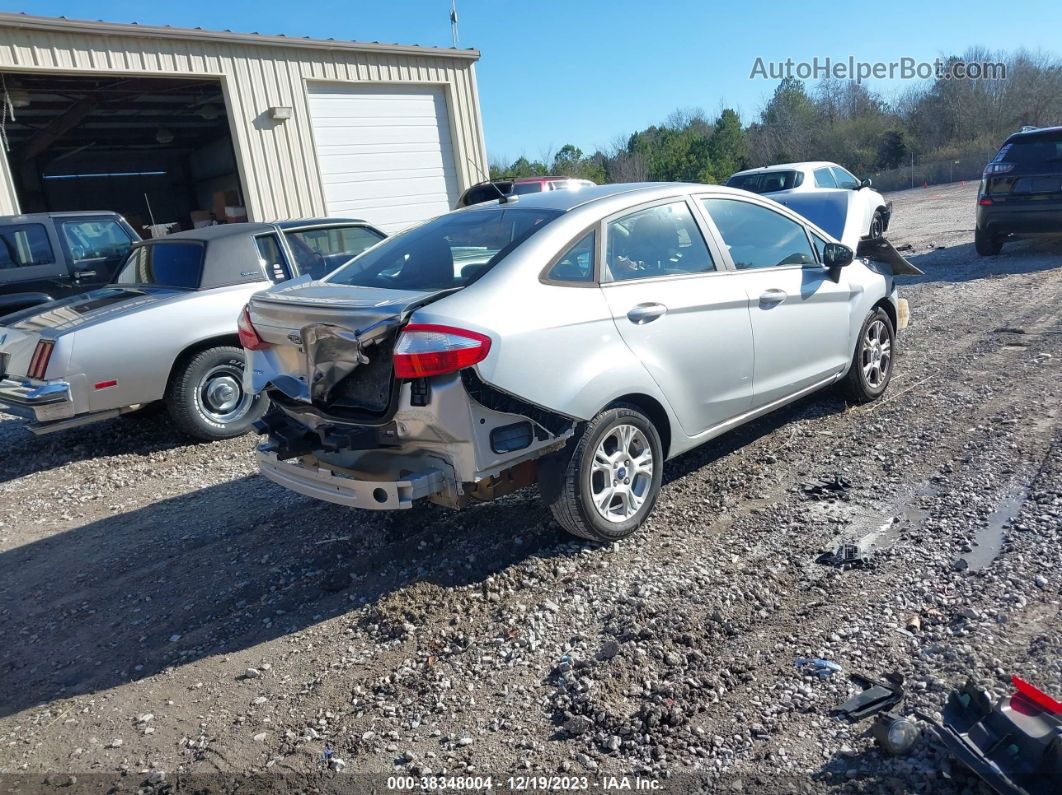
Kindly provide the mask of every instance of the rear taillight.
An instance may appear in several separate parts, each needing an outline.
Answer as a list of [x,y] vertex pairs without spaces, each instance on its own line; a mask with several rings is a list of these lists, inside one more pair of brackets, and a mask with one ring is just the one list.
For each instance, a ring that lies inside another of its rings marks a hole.
[[981,206],[989,206],[993,205],[993,201],[989,198],[985,197],[986,198],[981,198],[977,203]]
[[475,332],[441,325],[412,324],[405,327],[401,332],[394,350],[393,359],[395,377],[402,379],[412,379],[453,373],[476,364],[484,359],[490,350],[491,342],[489,337]]
[[989,163],[985,168],[983,174],[985,176],[997,175],[1007,173],[1013,170],[1015,166],[1013,163]]
[[1016,676],[1012,676],[1012,683],[1015,687],[1020,695],[1041,709],[1056,715],[1062,715],[1062,704],[1052,698],[1035,687]]
[[239,317],[238,324],[238,335],[241,346],[245,349],[254,351],[262,349],[269,346],[259,335],[252,323],[249,311],[249,307],[245,306]]
[[50,340],[39,340],[32,356],[27,374],[31,378],[39,380],[44,380],[50,358],[54,348],[54,341]]

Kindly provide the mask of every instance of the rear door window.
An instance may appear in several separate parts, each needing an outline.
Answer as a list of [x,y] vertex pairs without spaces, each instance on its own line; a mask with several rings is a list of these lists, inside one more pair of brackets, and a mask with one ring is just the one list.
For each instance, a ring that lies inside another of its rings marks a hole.
[[612,279],[618,281],[710,272],[715,270],[714,262],[689,208],[683,200],[637,211],[608,223],[606,260]]
[[816,255],[802,225],[774,211],[750,202],[731,199],[702,199],[705,207],[717,227],[737,269],[741,270],[793,265],[812,265],[816,263]]
[[53,264],[55,259],[46,228],[40,224],[23,224],[17,225],[0,226],[0,270],[30,267]]
[[803,180],[800,172],[788,170],[779,170],[732,176],[727,182],[727,186],[747,190],[754,193],[761,194],[791,189],[799,186]]
[[198,288],[201,282],[205,250],[205,246],[200,243],[158,242],[140,246],[134,249],[116,278],[115,283],[123,285],[138,285],[161,286],[194,289]]
[[383,234],[361,225],[326,227],[287,231],[285,235],[301,274],[308,274],[315,279],[320,279],[383,239]]
[[834,189],[838,187],[836,180],[831,169],[827,167],[815,169],[814,174],[815,186],[818,188],[825,188]]

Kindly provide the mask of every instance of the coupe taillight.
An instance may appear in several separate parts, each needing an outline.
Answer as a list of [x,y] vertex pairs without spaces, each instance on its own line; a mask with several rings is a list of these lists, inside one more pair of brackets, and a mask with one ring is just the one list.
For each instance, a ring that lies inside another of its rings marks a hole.
[[30,362],[27,375],[31,378],[39,380],[44,380],[50,358],[54,348],[54,340],[42,340],[38,341]]
[[410,324],[401,331],[393,355],[394,370],[396,378],[409,379],[449,374],[474,365],[483,360],[490,351],[491,338],[475,332],[446,326],[425,324]]
[[244,349],[253,351],[260,350],[270,345],[262,339],[253,325],[250,315],[248,306],[245,306],[240,314],[237,325],[240,344]]

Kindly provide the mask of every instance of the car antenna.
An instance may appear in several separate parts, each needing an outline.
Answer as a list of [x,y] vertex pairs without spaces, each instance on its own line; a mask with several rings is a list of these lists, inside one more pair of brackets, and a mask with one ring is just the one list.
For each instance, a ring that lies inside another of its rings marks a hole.
[[508,196],[500,190],[500,188],[490,179],[488,175],[484,173],[479,165],[469,157],[465,156],[468,161],[481,177],[487,177],[483,181],[492,186],[499,196],[499,204],[504,204],[515,200],[515,196]]

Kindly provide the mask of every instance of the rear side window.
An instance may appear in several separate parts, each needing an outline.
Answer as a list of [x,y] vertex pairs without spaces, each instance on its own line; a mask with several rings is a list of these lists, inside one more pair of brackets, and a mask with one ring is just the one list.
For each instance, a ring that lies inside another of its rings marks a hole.
[[594,265],[596,246],[596,232],[590,232],[563,254],[550,270],[547,275],[547,279],[554,281],[587,283],[594,281]]
[[112,219],[80,219],[61,222],[61,229],[73,261],[77,263],[88,261],[111,260],[116,263],[128,253],[132,244],[130,237],[118,222]]
[[202,244],[194,243],[161,242],[141,246],[134,249],[119,273],[115,283],[123,285],[140,285],[161,286],[194,289],[199,287],[202,275],[205,248]]
[[634,212],[608,224],[606,261],[613,280],[622,281],[663,276],[692,274],[714,271],[715,265],[689,208],[683,200]]
[[750,202],[728,199],[704,199],[703,203],[715,223],[735,265],[739,270],[765,268],[788,265],[814,265],[817,258],[802,225],[778,213]]
[[829,188],[831,189],[839,187],[830,168],[825,167],[814,170],[814,178],[816,187],[821,188]]
[[0,226],[0,269],[27,267],[52,264],[55,260],[45,227],[39,224]]

